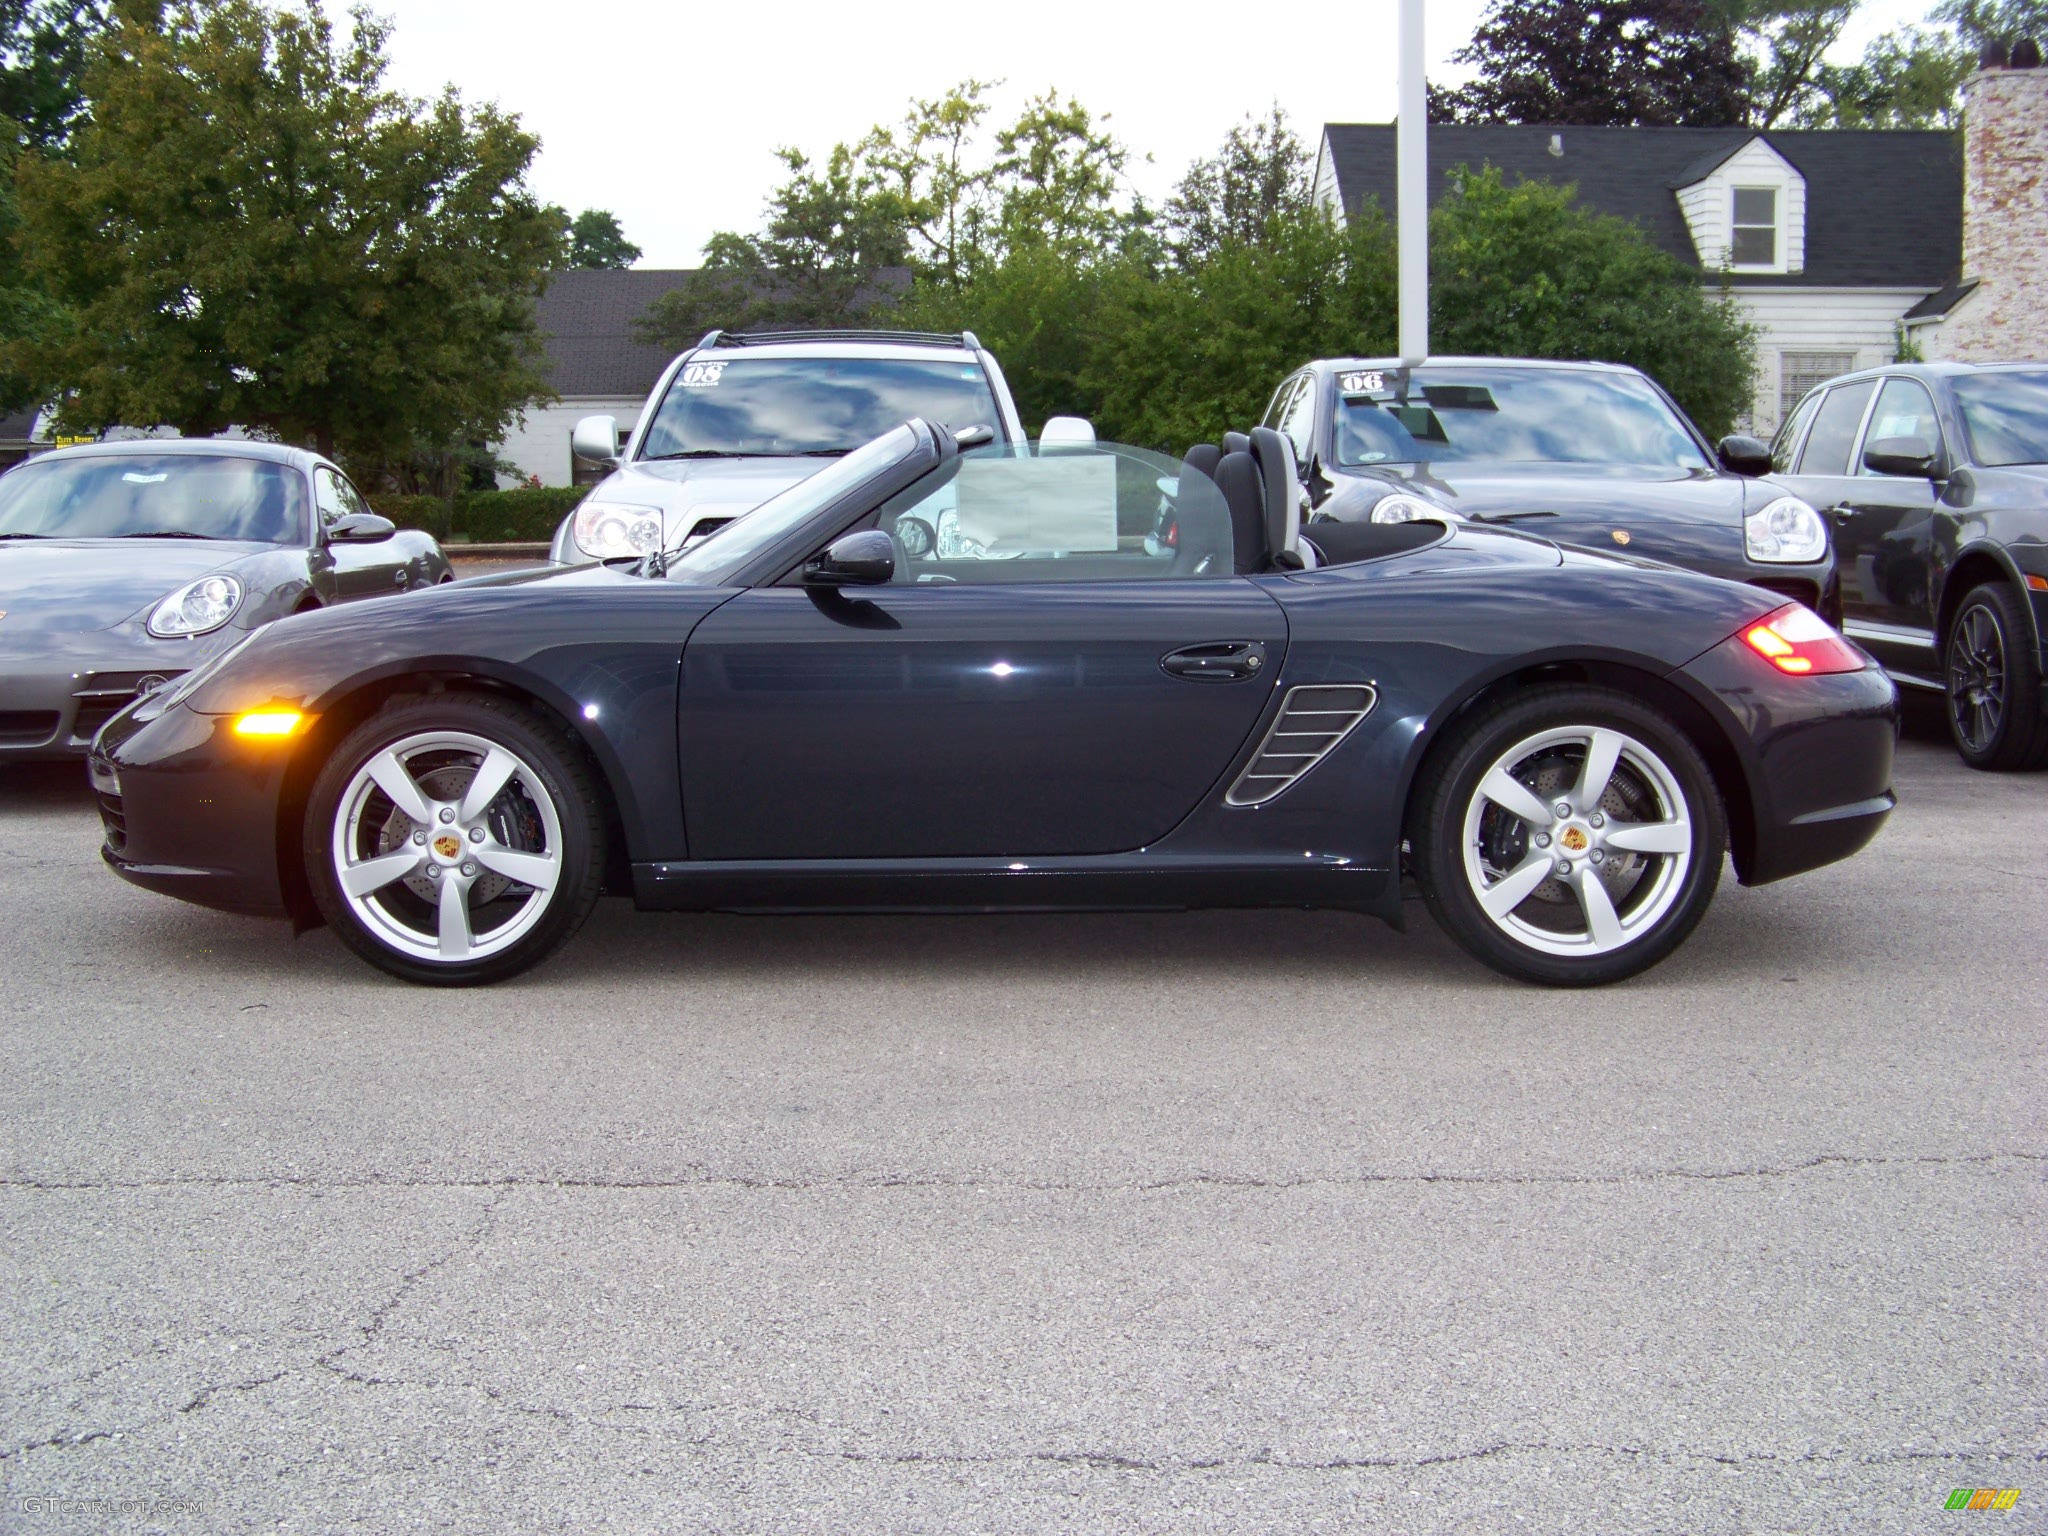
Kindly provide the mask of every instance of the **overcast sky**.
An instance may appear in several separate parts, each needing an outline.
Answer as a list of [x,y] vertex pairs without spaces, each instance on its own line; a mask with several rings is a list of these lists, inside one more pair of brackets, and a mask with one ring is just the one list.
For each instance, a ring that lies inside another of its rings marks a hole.
[[[774,4],[613,0],[586,10],[554,0],[373,0],[373,9],[393,20],[393,83],[417,95],[448,85],[517,114],[543,141],[532,179],[540,195],[569,209],[610,208],[645,254],[641,266],[691,266],[714,229],[755,229],[765,193],[779,177],[772,151],[786,143],[816,155],[967,77],[1004,81],[993,116],[1000,120],[1049,85],[1112,117],[1112,127],[1135,152],[1131,181],[1155,201],[1240,118],[1280,103],[1309,144],[1324,121],[1390,121],[1395,107],[1395,0],[1359,0],[1270,11],[1239,5],[1053,0],[954,7],[858,6],[779,0]],[[1434,78],[1454,76],[1443,61],[1467,40],[1486,0],[1428,0],[1428,44]],[[1857,54],[1865,37],[1925,14],[1934,0],[1868,0],[1844,51]]]

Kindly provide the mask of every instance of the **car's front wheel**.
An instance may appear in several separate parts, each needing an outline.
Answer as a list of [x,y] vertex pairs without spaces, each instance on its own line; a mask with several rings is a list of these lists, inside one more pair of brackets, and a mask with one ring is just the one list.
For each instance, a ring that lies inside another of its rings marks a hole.
[[1620,692],[1580,685],[1551,685],[1525,691],[1479,709],[1434,754],[1419,786],[1409,826],[1410,857],[1423,895],[1438,923],[1473,955],[1510,976],[1551,985],[1598,985],[1637,974],[1670,954],[1694,928],[1713,898],[1727,842],[1725,818],[1710,771],[1688,736],[1661,713]]
[[344,943],[377,967],[409,981],[442,986],[500,981],[534,965],[572,936],[594,904],[603,873],[604,821],[587,759],[558,728],[514,702],[483,696],[444,694],[389,706],[353,730],[336,749],[313,786],[303,839],[307,874],[317,905]]
[[1968,592],[1950,621],[1943,654],[1949,725],[1959,753],[1969,766],[1990,770],[2030,769],[2048,762],[2048,720],[2040,706],[2040,675],[2032,653],[2030,626],[2016,594],[2003,583],[1985,583]]

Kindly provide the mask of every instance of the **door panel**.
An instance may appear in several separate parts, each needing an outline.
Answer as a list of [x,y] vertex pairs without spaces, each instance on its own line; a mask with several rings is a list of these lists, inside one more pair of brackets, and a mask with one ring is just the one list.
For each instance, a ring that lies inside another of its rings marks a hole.
[[[1173,829],[1225,772],[1261,715],[1283,658],[1286,624],[1278,605],[1249,581],[1213,579],[1056,585],[899,585],[828,594],[797,588],[762,588],[726,603],[694,632],[685,651],[680,727],[685,812],[694,859],[953,857],[1113,853],[1143,846]],[[1192,646],[1234,641],[1263,643],[1265,663],[1247,676],[1169,676],[1163,659]]]
[[[325,543],[331,563],[337,598],[344,600],[385,594],[404,588],[407,574],[399,542],[395,539],[372,543]],[[322,465],[314,470],[316,503],[323,532],[328,523],[344,515],[370,512],[370,507],[346,478]]]

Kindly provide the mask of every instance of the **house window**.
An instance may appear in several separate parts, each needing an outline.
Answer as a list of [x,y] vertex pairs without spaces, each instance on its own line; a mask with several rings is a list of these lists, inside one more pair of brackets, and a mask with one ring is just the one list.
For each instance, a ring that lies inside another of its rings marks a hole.
[[1731,249],[1731,264],[1740,267],[1770,267],[1778,264],[1778,235],[1777,222],[1778,192],[1775,188],[1738,187],[1733,190],[1733,229]]
[[1780,354],[1779,418],[1786,419],[1804,396],[1828,380],[1855,370],[1858,361],[1854,352],[1801,352],[1787,351]]

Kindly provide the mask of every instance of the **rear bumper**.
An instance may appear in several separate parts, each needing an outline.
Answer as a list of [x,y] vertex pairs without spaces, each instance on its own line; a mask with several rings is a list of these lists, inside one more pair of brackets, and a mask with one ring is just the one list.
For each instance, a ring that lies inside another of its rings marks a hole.
[[1859,672],[1807,677],[1781,675],[1733,637],[1682,669],[1689,680],[1713,694],[1748,744],[1742,767],[1749,792],[1748,815],[1732,817],[1737,875],[1745,885],[1768,884],[1854,855],[1874,838],[1897,803],[1892,790],[1893,761],[1898,731],[1897,687],[1874,663]]

